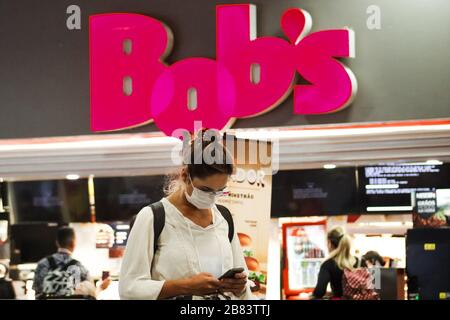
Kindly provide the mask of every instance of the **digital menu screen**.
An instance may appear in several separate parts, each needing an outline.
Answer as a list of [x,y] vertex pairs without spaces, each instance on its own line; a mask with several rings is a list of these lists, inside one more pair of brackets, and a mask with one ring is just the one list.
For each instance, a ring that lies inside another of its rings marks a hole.
[[155,176],[141,176],[125,177],[103,178],[94,178],[95,205],[96,221],[101,222],[128,221],[144,207],[152,203],[160,200],[164,195],[163,190],[166,178],[164,175],[159,175]]
[[271,213],[273,217],[306,216],[337,215],[343,215],[359,212],[358,201],[358,197],[355,168],[338,168],[330,170],[319,169],[309,170],[295,170],[280,171],[273,176]]
[[415,192],[415,206],[413,214],[413,219],[414,227],[422,227],[435,228],[450,225],[449,221],[450,219],[450,189],[436,189],[435,191],[423,192]]
[[99,223],[97,228],[96,241],[96,248],[108,248],[125,247],[127,243],[128,237],[130,230],[130,226],[128,223],[118,222],[114,222],[112,223]]
[[11,226],[11,232],[10,236],[11,240],[11,264],[30,263],[35,263],[47,256],[56,252],[57,250],[56,242],[57,238],[57,234],[59,227],[57,223],[25,223],[23,224],[15,224]]
[[10,194],[11,201],[10,205],[14,223],[31,222],[57,222],[61,223],[80,222],[90,222],[90,208],[88,190],[88,183],[87,179],[79,179],[77,180],[57,180],[35,181],[21,181],[8,183],[8,191]]
[[420,210],[425,211],[435,210],[430,208],[434,199],[427,199],[431,193],[438,189],[450,187],[450,172],[448,164],[397,164],[393,165],[382,165],[361,167],[358,171],[362,212],[405,213],[411,213],[414,209],[416,204],[415,199],[416,194],[424,198],[421,202]]

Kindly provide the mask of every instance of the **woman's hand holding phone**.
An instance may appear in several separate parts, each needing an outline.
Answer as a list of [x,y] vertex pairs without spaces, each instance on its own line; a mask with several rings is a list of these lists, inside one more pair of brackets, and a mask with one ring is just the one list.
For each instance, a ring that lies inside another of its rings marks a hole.
[[200,273],[187,279],[187,285],[189,288],[190,294],[199,296],[204,295],[211,294],[219,292],[230,292],[237,296],[241,295],[246,288],[247,280],[247,276],[243,271],[238,273],[234,273],[231,277],[224,277],[219,280],[212,275],[208,273]]
[[200,273],[196,275],[189,278],[188,281],[190,290],[192,295],[200,295],[198,296],[205,295],[215,293],[221,288],[221,282],[212,275],[208,273]]
[[230,278],[223,278],[220,280],[221,284],[221,292],[230,292],[234,294],[235,296],[239,296],[243,293],[246,288],[247,280],[247,276],[244,272],[234,274],[234,277]]

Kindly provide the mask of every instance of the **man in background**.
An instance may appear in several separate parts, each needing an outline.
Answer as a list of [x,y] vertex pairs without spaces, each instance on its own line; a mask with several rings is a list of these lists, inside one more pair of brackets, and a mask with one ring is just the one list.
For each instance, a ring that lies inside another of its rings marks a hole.
[[[76,238],[74,229],[67,227],[63,227],[58,230],[56,244],[57,242],[58,251],[52,255],[42,259],[38,263],[35,273],[33,287],[37,299],[43,299],[51,297],[57,297],[79,295],[88,295],[95,298],[97,294],[96,288],[90,278],[88,270],[78,261],[71,257],[76,245]],[[109,278],[102,281],[99,289],[104,291],[109,285],[111,281]]]

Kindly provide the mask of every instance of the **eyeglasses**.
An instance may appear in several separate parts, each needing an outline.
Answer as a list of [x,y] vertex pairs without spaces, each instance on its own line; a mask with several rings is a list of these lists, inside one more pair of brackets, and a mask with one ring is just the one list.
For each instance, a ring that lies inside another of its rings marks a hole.
[[225,190],[221,190],[223,191],[203,191],[211,195],[218,197],[225,196],[229,194],[229,191]]
[[196,188],[203,192],[204,192],[210,195],[211,196],[219,197],[228,195],[229,193],[229,191],[224,188],[224,190],[215,191],[213,190],[203,190],[195,186],[194,185],[192,179],[190,175],[188,175],[190,182],[194,188]]

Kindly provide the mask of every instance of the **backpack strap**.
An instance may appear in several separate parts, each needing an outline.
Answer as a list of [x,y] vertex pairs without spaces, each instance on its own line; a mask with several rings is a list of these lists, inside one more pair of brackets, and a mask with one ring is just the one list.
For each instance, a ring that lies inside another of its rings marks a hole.
[[234,235],[234,224],[231,212],[230,213],[229,209],[222,205],[218,205],[218,203],[216,206],[226,221],[227,221],[229,229],[228,232],[228,236],[230,243],[232,242]]
[[72,259],[71,260],[64,264],[61,268],[62,271],[66,271],[70,266],[79,264],[78,260]]
[[75,259],[71,259],[66,263],[60,266],[59,267],[57,263],[53,256],[48,256],[47,259],[48,263],[49,261],[50,268],[51,270],[55,270],[59,268],[63,271],[67,270],[70,266],[74,265],[79,264],[79,261]]
[[165,223],[165,210],[163,205],[161,201],[159,201],[149,205],[149,206],[152,210],[153,214],[153,218],[154,238],[154,254],[157,250],[158,245],[157,247],[159,237],[161,234],[163,230]]
[[[158,240],[164,228],[165,222],[165,210],[162,202],[158,201],[149,205],[152,210],[153,214],[154,242],[154,254],[157,250],[158,246]],[[228,238],[231,243],[234,236],[234,224],[232,216],[230,211],[225,206],[219,205],[215,205],[227,222],[229,227],[228,234]]]
[[50,269],[53,270],[57,269],[57,265],[55,259],[54,260],[53,256],[49,256],[48,255],[47,260],[50,266]]

